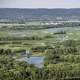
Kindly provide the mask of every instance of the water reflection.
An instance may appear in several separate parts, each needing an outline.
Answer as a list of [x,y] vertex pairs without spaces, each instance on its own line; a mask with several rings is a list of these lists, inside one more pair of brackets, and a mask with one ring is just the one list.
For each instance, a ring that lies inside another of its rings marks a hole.
[[28,57],[24,57],[17,60],[20,61],[25,61],[31,64],[34,64],[36,67],[41,68],[45,65],[41,64],[43,63],[44,57],[34,57],[26,58]]

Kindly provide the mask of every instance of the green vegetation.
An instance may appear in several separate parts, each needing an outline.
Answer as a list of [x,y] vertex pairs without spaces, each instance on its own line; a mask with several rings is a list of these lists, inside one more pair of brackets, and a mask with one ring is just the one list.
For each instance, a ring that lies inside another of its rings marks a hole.
[[44,67],[40,69],[40,68],[35,67],[35,66],[30,64],[26,62],[20,62],[15,60],[15,57],[14,59],[12,55],[14,55],[10,53],[13,52],[9,49],[7,50],[1,49],[0,52],[0,79],[2,80],[6,80],[4,79],[9,80],[63,80],[72,78],[76,79],[79,78],[80,74],[80,62],[79,64],[80,58],[80,43],[79,41],[67,40],[69,41],[62,42],[57,44],[57,42],[54,48],[48,47],[39,47],[37,48],[37,52],[43,52],[41,51],[42,49],[45,53]]
[[[38,25],[40,26],[26,26],[21,24],[12,27],[10,26],[4,26],[0,28],[1,32],[0,30],[0,80],[36,80],[79,80],[80,78],[80,42],[80,28],[68,28],[70,27],[64,28],[64,27],[68,26],[73,25],[72,23],[66,23],[63,25],[58,25],[57,28],[55,29],[59,29],[58,26],[63,27],[63,28],[64,29],[57,30],[55,31],[52,25],[45,26]],[[29,57],[35,57],[37,56],[44,57],[44,61],[42,62],[43,66],[42,68],[36,67],[35,65],[31,64],[28,63],[30,62],[22,61],[18,61],[19,58],[24,57],[24,56]],[[28,51],[31,53],[29,54],[23,55],[19,54],[26,51]],[[50,28],[51,26],[51,30],[48,29]],[[79,24],[75,24],[74,25],[78,25]],[[49,28],[47,28],[48,26]],[[40,29],[42,30],[39,30]]]

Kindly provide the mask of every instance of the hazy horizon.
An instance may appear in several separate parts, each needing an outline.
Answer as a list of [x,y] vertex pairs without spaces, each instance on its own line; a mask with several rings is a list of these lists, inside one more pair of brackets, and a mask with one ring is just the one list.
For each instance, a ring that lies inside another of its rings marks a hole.
[[80,0],[13,0],[15,1],[11,0],[3,0],[1,1],[0,2],[0,8],[48,8],[49,9],[62,8],[60,9],[65,8],[67,9],[72,8],[80,8]]

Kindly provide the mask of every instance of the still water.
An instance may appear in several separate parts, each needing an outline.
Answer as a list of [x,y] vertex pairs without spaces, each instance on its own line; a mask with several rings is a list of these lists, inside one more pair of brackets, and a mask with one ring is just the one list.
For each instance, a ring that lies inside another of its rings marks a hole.
[[26,58],[28,57],[24,57],[17,60],[20,61],[24,61],[29,63],[30,64],[34,64],[36,67],[41,68],[45,65],[41,64],[43,63],[44,57],[34,57]]

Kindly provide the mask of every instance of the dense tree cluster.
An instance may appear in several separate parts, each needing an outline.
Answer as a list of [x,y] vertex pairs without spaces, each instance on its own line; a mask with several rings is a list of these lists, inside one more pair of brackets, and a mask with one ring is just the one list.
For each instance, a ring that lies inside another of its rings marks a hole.
[[[53,48],[48,48],[49,46],[47,47],[45,52],[44,67],[42,68],[38,68],[33,65],[26,62],[20,62],[15,60],[17,59],[13,58],[14,57],[9,54],[11,54],[11,50],[10,49],[6,50],[2,49],[0,51],[0,79],[2,80],[6,80],[4,79],[9,80],[70,80],[68,79],[75,80],[79,80],[80,78],[79,79],[80,73],[80,65],[79,60],[80,62],[80,53],[78,45],[76,41],[72,41],[68,40],[68,41],[58,44],[55,44],[57,45]],[[38,47],[39,49],[43,49],[44,48]]]
[[47,50],[46,53],[46,57],[44,62],[45,68],[48,68],[45,70],[48,70],[49,74],[50,77],[47,77],[51,80],[53,76],[56,80],[62,80],[60,79],[66,80],[64,79],[70,80],[68,79],[73,80],[77,80],[77,78],[80,79],[79,77],[80,75],[80,49],[79,51],[80,48],[78,47],[79,43],[78,45],[76,44],[80,42],[77,41],[70,40],[66,41],[60,44],[56,44],[58,45],[53,49]]

